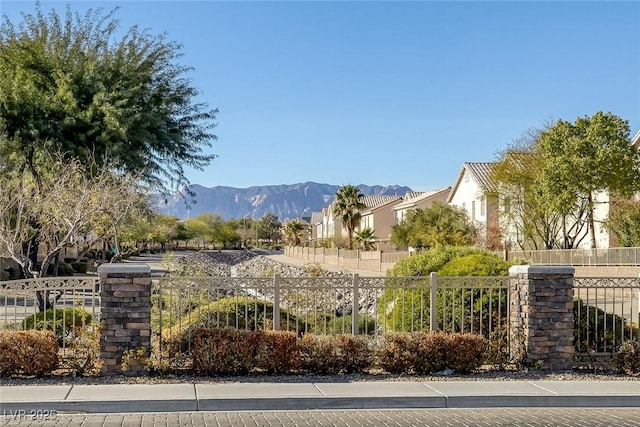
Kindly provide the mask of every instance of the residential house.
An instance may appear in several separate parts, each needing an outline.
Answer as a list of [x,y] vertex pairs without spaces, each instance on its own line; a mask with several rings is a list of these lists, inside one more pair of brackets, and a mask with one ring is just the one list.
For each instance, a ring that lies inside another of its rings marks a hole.
[[386,242],[390,239],[391,229],[394,224],[394,207],[403,201],[403,197],[388,195],[377,195],[373,196],[365,196],[362,200],[366,207],[361,213],[361,219],[356,231],[361,231],[368,228],[373,229],[377,241],[381,242]]
[[448,195],[447,203],[465,209],[471,221],[475,223],[478,228],[481,238],[485,241],[487,246],[496,247],[495,239],[499,237],[499,202],[498,189],[491,176],[495,163],[487,162],[465,162],[462,167],[455,182]]
[[323,212],[312,212],[310,221],[311,233],[311,240],[315,242],[320,239],[323,234],[322,228],[323,222],[322,223],[323,217]]
[[399,224],[403,222],[406,217],[408,211],[412,209],[427,209],[431,207],[434,202],[438,201],[444,203],[446,203],[452,187],[447,187],[441,189],[425,192],[407,192],[404,197],[402,202],[393,207],[394,217],[394,224]]

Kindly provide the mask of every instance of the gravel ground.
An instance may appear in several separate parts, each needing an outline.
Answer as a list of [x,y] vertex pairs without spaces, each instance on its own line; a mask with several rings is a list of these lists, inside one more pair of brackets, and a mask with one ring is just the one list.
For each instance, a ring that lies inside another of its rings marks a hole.
[[200,384],[249,382],[254,383],[328,383],[381,381],[392,382],[406,381],[415,382],[440,381],[639,381],[638,376],[627,375],[614,372],[604,372],[598,373],[583,371],[576,371],[569,373],[549,373],[538,371],[499,371],[485,369],[464,375],[400,375],[381,372],[374,372],[367,374],[321,375],[306,374],[302,375],[257,375],[208,377],[189,375],[166,375],[160,376],[152,375],[141,377],[120,376],[108,377],[91,376],[85,377],[73,377],[66,375],[55,375],[38,378],[3,378],[0,382],[2,386],[13,385],[86,385],[121,384],[161,384],[196,383]]

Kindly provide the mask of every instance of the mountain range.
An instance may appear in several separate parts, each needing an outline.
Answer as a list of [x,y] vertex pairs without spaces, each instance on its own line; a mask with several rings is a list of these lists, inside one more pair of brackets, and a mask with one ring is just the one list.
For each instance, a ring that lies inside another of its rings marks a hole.
[[[160,209],[163,213],[185,219],[205,213],[219,214],[224,220],[239,219],[244,217],[261,218],[267,213],[271,213],[277,216],[280,221],[301,217],[310,217],[312,212],[320,211],[334,200],[336,193],[342,186],[310,182],[289,185],[276,185],[256,186],[245,188],[239,188],[224,186],[205,187],[195,184],[190,185],[187,189],[161,203]],[[402,196],[411,189],[405,186],[357,185],[361,192],[365,195],[398,195]]]

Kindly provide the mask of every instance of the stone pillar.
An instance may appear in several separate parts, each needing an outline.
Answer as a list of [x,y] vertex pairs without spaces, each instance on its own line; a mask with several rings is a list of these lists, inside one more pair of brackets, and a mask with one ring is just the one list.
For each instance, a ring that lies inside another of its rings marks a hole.
[[532,266],[520,265],[511,267],[509,272],[512,277],[510,292],[510,302],[511,350],[513,355],[528,368],[557,372],[572,372],[574,359],[574,319],[573,286],[574,268],[569,266]]
[[[150,323],[151,301],[151,282],[150,267],[145,264],[119,264],[103,264],[98,269],[100,285],[101,305],[100,312],[102,325],[100,356],[103,362],[101,375],[110,375],[125,374],[132,375],[143,375],[147,374],[145,358],[149,356],[151,345],[151,330]],[[127,369],[123,371],[122,363],[125,356],[127,361]]]

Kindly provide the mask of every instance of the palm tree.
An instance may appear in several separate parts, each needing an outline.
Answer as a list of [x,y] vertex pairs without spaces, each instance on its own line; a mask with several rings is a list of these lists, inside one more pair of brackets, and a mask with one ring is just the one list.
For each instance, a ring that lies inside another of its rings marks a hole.
[[348,249],[353,250],[353,234],[361,219],[361,210],[365,209],[366,207],[362,200],[365,196],[360,192],[359,188],[351,185],[347,185],[340,188],[336,194],[336,199],[334,203],[333,213],[335,216],[340,218],[347,231],[348,239]]
[[375,246],[375,242],[376,238],[374,234],[376,232],[370,228],[366,228],[361,231],[355,233],[355,238],[365,252],[366,251],[373,250]]
[[304,228],[302,224],[298,220],[294,220],[286,224],[285,230],[285,234],[287,241],[295,246],[300,245],[301,241],[301,234]]

